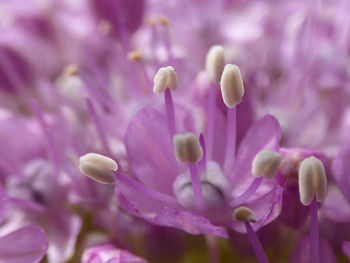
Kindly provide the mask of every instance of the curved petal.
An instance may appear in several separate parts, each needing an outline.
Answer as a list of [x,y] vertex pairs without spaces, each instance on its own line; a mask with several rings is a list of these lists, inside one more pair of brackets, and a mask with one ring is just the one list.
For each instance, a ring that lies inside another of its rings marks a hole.
[[347,174],[350,168],[350,162],[348,161],[350,158],[350,150],[349,148],[345,148],[338,154],[334,160],[332,165],[333,177],[339,188],[350,205],[350,181],[348,178],[348,174]]
[[50,243],[48,254],[49,262],[58,263],[69,259],[72,255],[76,241],[78,235],[80,231],[82,223],[80,217],[76,215],[70,213],[61,209],[58,211],[51,211],[50,217],[51,216],[50,220],[47,220],[47,231]]
[[232,182],[236,185],[242,185],[248,181],[254,180],[251,174],[251,165],[254,158],[258,152],[262,149],[271,149],[278,150],[281,136],[281,132],[279,124],[276,118],[270,115],[266,115],[265,117],[255,122],[247,132],[245,136],[239,146],[238,152],[235,161],[234,169],[232,177]]
[[[257,221],[256,223],[252,224],[254,231],[258,231],[260,228],[276,219],[279,215],[281,213],[283,188],[278,185],[274,185],[273,183],[269,185],[265,184],[264,186],[260,186],[259,190],[256,193],[252,198],[252,199],[247,201],[244,205],[248,207],[252,210]],[[233,221],[232,225],[232,229],[240,233],[246,233],[246,229],[244,223],[236,221]]]
[[181,166],[176,162],[173,151],[172,145],[172,141],[169,135],[167,123],[165,117],[157,111],[150,108],[146,108],[138,112],[137,114],[131,122],[126,132],[125,143],[132,171],[139,180],[141,182],[161,192],[168,193],[172,193],[173,182],[178,174],[180,174]]
[[13,232],[7,235],[0,238],[0,262],[13,263],[33,263],[38,262],[42,259],[46,252],[48,247],[48,241],[46,235],[42,229],[38,227],[34,226],[27,226]]

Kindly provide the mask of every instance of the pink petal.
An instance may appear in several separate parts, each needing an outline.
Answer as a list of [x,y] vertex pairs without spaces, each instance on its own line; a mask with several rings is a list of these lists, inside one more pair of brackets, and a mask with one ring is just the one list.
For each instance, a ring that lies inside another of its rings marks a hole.
[[48,241],[46,235],[42,229],[38,227],[34,226],[27,226],[13,232],[7,235],[0,238],[0,262],[13,263],[32,263],[39,262],[45,254],[47,250],[48,246]]

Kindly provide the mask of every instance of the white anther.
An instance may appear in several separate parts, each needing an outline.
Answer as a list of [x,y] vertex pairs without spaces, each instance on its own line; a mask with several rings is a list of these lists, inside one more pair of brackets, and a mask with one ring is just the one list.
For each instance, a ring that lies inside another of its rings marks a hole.
[[100,183],[105,184],[114,184],[116,180],[115,174],[112,172],[117,170],[118,166],[116,162],[112,159],[102,155],[94,153],[89,153],[79,158],[79,168],[82,173],[92,179]]
[[223,72],[225,61],[224,48],[220,45],[213,45],[209,50],[206,57],[205,67],[206,69],[207,75],[210,81],[216,84],[219,84],[222,72]]
[[183,162],[191,163],[195,163],[202,159],[203,153],[201,146],[198,139],[197,138],[193,133],[188,133],[184,134],[178,134],[173,137],[174,150],[175,156],[178,162],[185,163]]
[[221,78],[221,88],[223,100],[227,107],[232,108],[241,103],[244,92],[243,80],[242,79],[240,70],[238,66],[231,64],[227,64],[224,69]]
[[154,82],[153,91],[154,93],[158,94],[163,92],[168,88],[173,91],[177,90],[178,88],[178,79],[177,74],[172,66],[167,66],[169,67],[161,67],[156,74],[154,78]]
[[311,157],[304,159],[300,165],[299,170],[299,186],[300,200],[305,206],[310,205],[316,193],[317,201],[322,201],[325,199],[327,190],[327,180],[324,167],[322,163],[318,158],[311,156]]
[[260,177],[262,176],[266,178],[270,178],[274,177],[278,169],[282,159],[282,155],[279,153],[266,149],[264,149],[259,152],[255,157],[252,164],[252,175],[256,177]]
[[237,221],[247,222],[256,223],[256,220],[253,213],[250,208],[244,207],[243,206],[235,209],[233,213],[233,219]]

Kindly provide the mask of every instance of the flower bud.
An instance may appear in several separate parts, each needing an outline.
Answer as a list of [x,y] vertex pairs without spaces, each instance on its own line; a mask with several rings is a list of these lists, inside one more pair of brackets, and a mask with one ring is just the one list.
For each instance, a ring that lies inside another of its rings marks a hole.
[[222,72],[223,72],[224,64],[225,63],[224,48],[220,45],[213,45],[209,50],[206,57],[206,62],[205,66],[208,78],[210,81],[216,84],[219,84]]
[[178,162],[183,163],[187,162],[188,163],[197,163],[203,156],[203,152],[198,139],[197,138],[193,133],[187,133],[185,134],[178,134],[174,136],[173,140],[175,156]]
[[178,88],[178,79],[177,74],[172,66],[167,66],[169,67],[161,67],[156,74],[154,78],[154,83],[153,92],[157,94],[164,92],[167,88],[168,88],[173,91],[177,90]]
[[116,179],[113,171],[117,171],[118,167],[117,163],[112,159],[102,155],[94,153],[89,153],[79,158],[79,169],[83,174],[96,181],[103,184],[114,184]]
[[256,223],[256,220],[251,209],[241,206],[243,207],[239,207],[234,210],[233,215],[234,220],[238,221],[247,222]]
[[244,92],[244,88],[240,70],[238,66],[231,64],[227,64],[224,69],[221,78],[221,88],[223,100],[227,107],[232,108],[241,103]]
[[299,186],[300,200],[305,206],[310,205],[316,193],[317,201],[322,201],[325,199],[327,190],[327,180],[325,172],[324,167],[321,161],[315,157],[311,156],[311,157],[304,159],[300,165],[299,170]]
[[273,178],[276,173],[278,169],[282,159],[282,155],[279,153],[266,149],[264,149],[259,152],[255,157],[252,164],[252,175],[256,177],[260,177],[262,176],[266,178]]

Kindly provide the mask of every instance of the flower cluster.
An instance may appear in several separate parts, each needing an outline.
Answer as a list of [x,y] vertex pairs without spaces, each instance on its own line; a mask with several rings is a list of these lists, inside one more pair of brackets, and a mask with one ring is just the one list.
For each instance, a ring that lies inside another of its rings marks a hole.
[[325,1],[295,1],[185,0],[173,1],[151,0],[7,0],[0,3],[0,262],[26,263],[43,262],[53,263],[74,262],[92,263],[135,262],[260,262],[322,263],[345,262],[350,255],[350,181],[347,174],[350,161],[350,33],[349,2],[345,0]]

